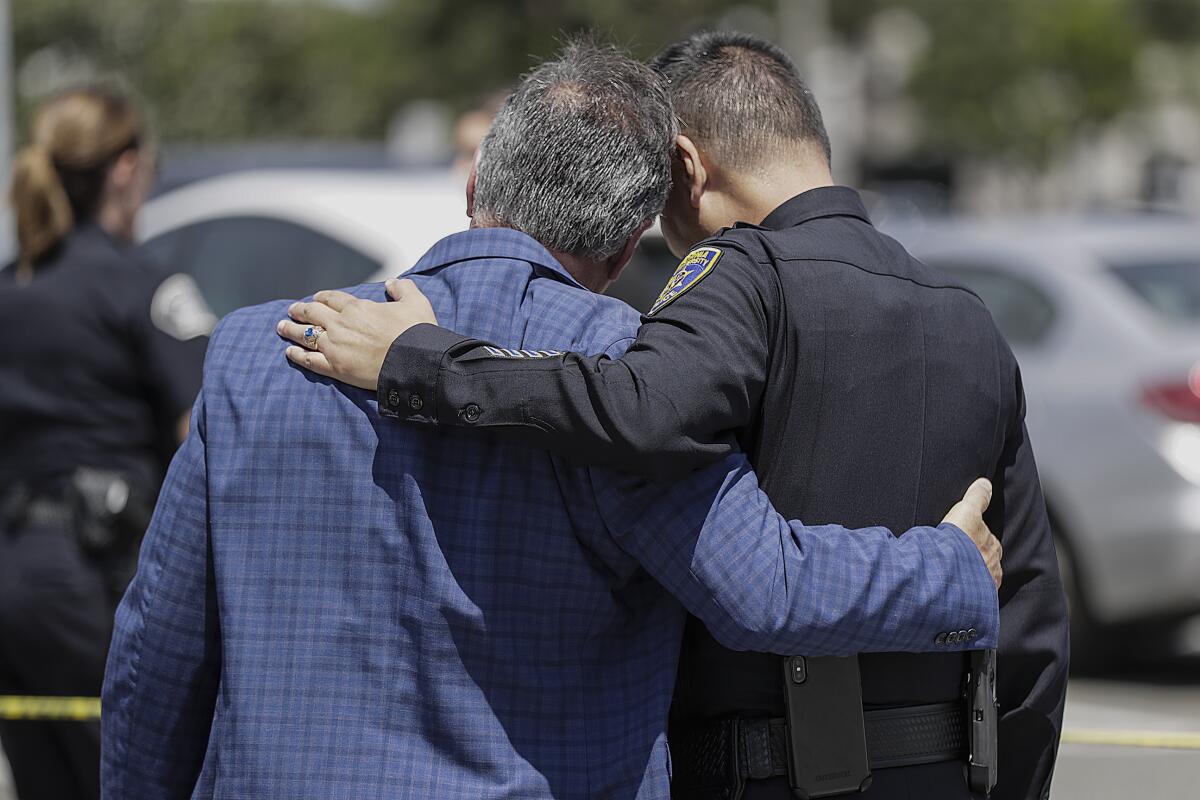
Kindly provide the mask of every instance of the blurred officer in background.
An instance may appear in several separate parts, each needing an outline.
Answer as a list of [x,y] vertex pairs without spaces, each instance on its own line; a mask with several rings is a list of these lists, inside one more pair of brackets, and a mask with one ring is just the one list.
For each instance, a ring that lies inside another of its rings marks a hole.
[[[19,249],[17,262],[0,272],[0,315],[11,334],[0,352],[0,652],[0,694],[94,696],[99,695],[115,604],[128,581],[169,454],[187,432],[187,416],[199,386],[206,333],[213,321],[188,276],[165,277],[131,253],[134,221],[152,183],[153,167],[140,114],[128,98],[100,88],[80,88],[56,96],[37,112],[30,144],[14,160],[11,199],[15,209]],[[21,800],[98,797],[99,727],[97,722],[3,721],[0,733]]]
[[[571,355],[514,359],[483,342],[417,322],[435,322],[415,287],[397,303],[359,308],[375,316],[376,342],[324,351],[316,371],[398,398],[421,396],[422,406],[394,408],[405,419],[492,431],[578,459],[662,477],[712,462],[740,443],[780,512],[810,522],[883,520],[895,531],[932,517],[976,474],[992,477],[996,497],[985,518],[1005,546],[998,664],[999,778],[992,797],[1016,800],[1048,795],[1062,719],[1068,660],[1066,606],[1034,459],[1024,424],[1025,404],[1018,365],[979,298],[875,230],[856,191],[832,185],[827,137],[818,106],[785,53],[765,41],[737,33],[706,33],[669,47],[654,63],[668,84],[682,129],[661,230],[682,263],[641,326],[637,340],[620,359]],[[981,676],[962,653],[861,655],[861,681],[823,684],[816,673],[787,680],[779,657],[727,650],[693,619],[684,643],[671,730],[675,796],[682,798],[790,798],[793,786],[822,792],[852,776],[852,735],[843,743],[824,741],[865,717],[870,798],[962,798],[983,792],[998,773],[991,767],[964,771],[969,746],[976,759],[996,750],[995,725],[984,731],[974,705],[961,706],[965,684]],[[789,747],[801,762],[825,748],[833,761],[801,764],[809,774],[789,774]],[[785,724],[785,699],[816,712]],[[829,708],[858,684],[862,696],[834,715]],[[937,637],[939,646],[958,643],[972,631],[949,631]],[[888,747],[886,731],[902,730],[902,746]]]

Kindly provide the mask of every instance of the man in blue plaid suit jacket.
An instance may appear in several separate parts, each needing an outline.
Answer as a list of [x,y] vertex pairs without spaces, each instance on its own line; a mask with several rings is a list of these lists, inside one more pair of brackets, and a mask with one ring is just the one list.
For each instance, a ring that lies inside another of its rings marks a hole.
[[[424,430],[382,419],[376,396],[314,376],[286,363],[274,331],[287,306],[281,301],[231,314],[213,335],[191,435],[171,466],[133,583],[118,612],[104,695],[102,788],[108,798],[668,798],[670,765],[665,728],[686,611],[696,614],[729,647],[822,654],[931,649],[938,631],[976,628],[979,639],[953,648],[994,647],[999,629],[995,585],[975,544],[954,525],[914,529],[899,539],[880,527],[855,531],[790,523],[775,514],[743,457],[737,455],[678,484],[665,485],[567,464],[545,453],[454,430]],[[505,346],[514,358],[561,350],[620,355],[636,334],[638,314],[597,292],[620,272],[645,224],[662,206],[673,119],[652,73],[609,49],[576,45],[529,77],[503,110],[472,184],[475,228],[439,242],[410,272],[443,322]],[[592,187],[613,213],[588,215],[586,197],[541,219],[529,208],[545,185],[503,198],[502,154],[520,156],[537,131],[568,137],[537,144],[540,158],[578,159],[579,139],[598,138]],[[350,289],[360,300],[383,301],[378,284]],[[422,401],[385,397],[383,406]]]

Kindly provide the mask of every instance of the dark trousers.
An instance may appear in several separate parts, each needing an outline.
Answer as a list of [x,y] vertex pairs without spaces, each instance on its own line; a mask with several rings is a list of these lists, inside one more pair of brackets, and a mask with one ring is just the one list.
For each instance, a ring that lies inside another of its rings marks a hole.
[[[841,796],[846,800],[968,800],[975,797],[968,791],[962,763],[946,762],[937,764],[874,770],[872,783],[866,792]],[[747,781],[741,800],[794,800],[786,777],[763,781]]]
[[[0,694],[71,696],[99,696],[111,632],[113,608],[101,571],[81,553],[72,531],[52,529],[0,530]],[[98,722],[56,721],[0,721],[0,742],[9,761],[20,800],[71,800],[99,798],[100,727]]]

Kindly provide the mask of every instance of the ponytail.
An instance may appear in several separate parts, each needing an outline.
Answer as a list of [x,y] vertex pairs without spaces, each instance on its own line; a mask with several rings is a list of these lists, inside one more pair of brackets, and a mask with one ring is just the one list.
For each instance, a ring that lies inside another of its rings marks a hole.
[[60,177],[46,149],[38,143],[22,149],[14,158],[11,191],[11,201],[15,210],[20,263],[30,265],[56,246],[72,230],[74,219],[71,204]]
[[31,143],[14,157],[10,199],[15,210],[20,265],[31,268],[65,238],[75,225],[90,220],[98,211],[108,172],[121,153],[139,146],[142,129],[140,115],[128,97],[98,86],[86,86],[64,91],[45,103],[37,112],[32,129]]

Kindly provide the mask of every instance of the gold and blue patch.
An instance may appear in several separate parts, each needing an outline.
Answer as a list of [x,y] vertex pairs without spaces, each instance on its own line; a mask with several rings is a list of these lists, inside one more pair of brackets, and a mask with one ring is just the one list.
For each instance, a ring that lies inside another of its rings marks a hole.
[[693,249],[680,263],[647,315],[651,317],[689,290],[712,271],[722,254],[722,250],[716,247],[704,246]]

